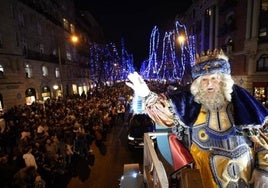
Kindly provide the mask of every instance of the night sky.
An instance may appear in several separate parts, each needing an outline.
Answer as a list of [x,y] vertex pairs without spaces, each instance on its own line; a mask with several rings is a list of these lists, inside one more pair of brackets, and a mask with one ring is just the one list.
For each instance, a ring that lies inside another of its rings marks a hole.
[[164,32],[174,28],[174,19],[176,15],[184,12],[191,4],[192,0],[160,0],[156,1],[148,0],[100,0],[76,0],[77,3],[84,8],[88,9],[103,29],[106,41],[115,43],[119,46],[121,37],[123,37],[125,41],[125,46],[129,54],[133,54],[134,58],[134,62],[138,67],[142,61],[148,58],[149,54],[149,42],[151,33],[154,26],[158,26],[160,33],[160,37],[164,35]]

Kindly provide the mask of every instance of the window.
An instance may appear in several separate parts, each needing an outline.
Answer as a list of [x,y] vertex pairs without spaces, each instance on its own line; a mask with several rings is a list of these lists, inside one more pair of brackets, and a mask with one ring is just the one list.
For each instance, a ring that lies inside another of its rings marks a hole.
[[50,92],[50,88],[48,86],[44,86],[42,89],[42,95],[41,93],[43,100],[44,101],[45,101],[50,98],[51,94]]
[[40,35],[41,37],[42,33],[42,29],[40,23],[37,23],[37,31],[38,35]]
[[64,29],[69,30],[69,23],[67,19],[63,18],[63,23]]
[[55,72],[55,77],[58,78],[60,77],[60,71],[58,67],[56,67]]
[[20,38],[18,32],[16,32],[16,45],[18,48],[20,44],[19,40],[20,42]]
[[72,59],[71,53],[70,52],[66,52],[66,58],[71,61]]
[[259,72],[264,72],[268,71],[268,55],[262,55],[257,62],[257,64],[256,71]]
[[32,103],[36,101],[36,92],[34,88],[28,88],[25,92],[26,99],[25,97],[26,103],[27,105],[31,105]]
[[44,54],[44,45],[42,44],[40,44],[40,54]]
[[52,53],[55,57],[57,54],[57,50],[55,48],[52,50]]
[[196,11],[197,10],[193,9],[192,14],[192,19],[195,19],[196,17]]
[[10,11],[13,19],[14,17],[15,19],[16,13],[14,12],[16,12],[13,4],[12,3],[10,7]]
[[70,24],[70,29],[71,33],[73,33],[74,35],[75,31],[75,26],[72,24]]
[[42,75],[45,77],[49,76],[48,75],[48,68],[46,66],[42,66]]
[[235,20],[234,12],[230,12],[226,17],[226,18],[225,22],[228,28],[227,27],[228,31],[232,31],[235,30],[235,25],[236,27]]
[[72,88],[73,94],[78,94],[78,90],[77,85],[73,84],[72,83]]
[[0,48],[3,48],[3,42],[1,32],[0,35]]
[[0,78],[3,78],[4,76],[4,69],[2,65],[0,63]]
[[228,54],[232,53],[233,51],[234,44],[232,38],[227,38],[226,42],[223,48],[226,52]]
[[267,21],[268,17],[268,11],[267,0],[262,0],[261,3],[261,8],[259,16],[259,39],[262,41],[266,41],[268,37],[268,25]]
[[25,55],[27,55],[28,51],[28,47],[26,42],[24,38],[22,41],[23,49],[24,56]]
[[32,69],[31,65],[27,64],[25,64],[25,70],[26,78],[32,78]]
[[[24,17],[23,13],[19,13],[18,16],[18,18],[19,26],[24,27]],[[20,11],[23,12],[23,10]]]
[[3,97],[1,93],[0,94],[0,115],[3,115]]

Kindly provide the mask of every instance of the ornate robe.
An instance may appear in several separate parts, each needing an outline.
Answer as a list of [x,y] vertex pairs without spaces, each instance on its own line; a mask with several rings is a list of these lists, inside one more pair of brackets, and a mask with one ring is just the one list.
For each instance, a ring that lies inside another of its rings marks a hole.
[[152,93],[145,98],[145,104],[146,110],[150,117],[158,124],[170,127],[175,125],[179,129],[184,128],[188,130],[188,135],[190,142],[190,151],[195,161],[195,167],[200,169],[202,179],[204,187],[214,188],[221,187],[248,187],[253,169],[257,167],[255,162],[252,143],[245,134],[245,130],[249,130],[252,128],[262,128],[268,120],[268,110],[250,94],[244,89],[235,85],[233,87],[232,100],[220,109],[212,111],[207,110],[194,101],[194,96],[189,92],[185,91],[181,91],[177,93],[170,94],[166,97],[165,95],[159,95]]

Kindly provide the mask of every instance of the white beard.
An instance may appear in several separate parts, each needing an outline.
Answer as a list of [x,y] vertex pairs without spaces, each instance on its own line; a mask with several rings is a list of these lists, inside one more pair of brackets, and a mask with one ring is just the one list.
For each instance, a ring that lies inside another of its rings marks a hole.
[[224,94],[220,91],[216,91],[215,93],[209,95],[209,98],[206,92],[201,92],[196,95],[195,98],[198,101],[207,109],[210,110],[218,110],[222,108],[226,102]]

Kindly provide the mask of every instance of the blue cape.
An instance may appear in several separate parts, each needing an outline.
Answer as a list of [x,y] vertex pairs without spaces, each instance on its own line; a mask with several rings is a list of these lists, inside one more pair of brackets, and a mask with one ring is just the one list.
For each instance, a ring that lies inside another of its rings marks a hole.
[[[233,105],[234,109],[234,123],[237,128],[241,128],[245,126],[263,125],[268,119],[268,109],[253,97],[248,91],[241,87],[234,85],[233,88],[232,99],[231,101]],[[168,94],[168,96],[172,101],[176,109],[175,109],[181,120],[184,124],[188,126],[192,126],[196,120],[202,106],[194,101],[194,96],[188,91],[182,91],[176,93]]]

